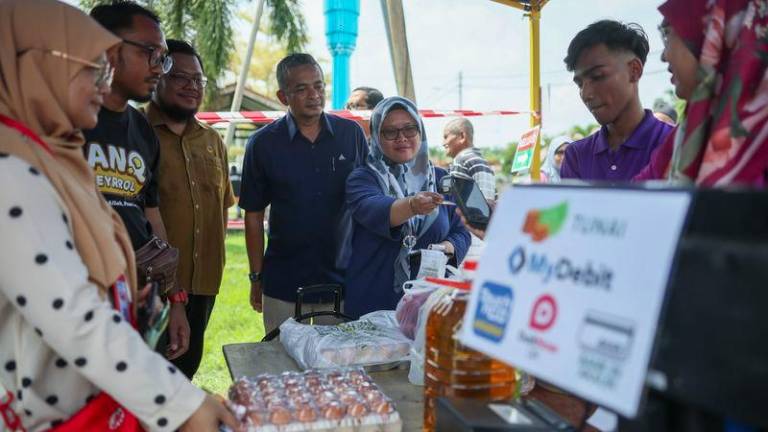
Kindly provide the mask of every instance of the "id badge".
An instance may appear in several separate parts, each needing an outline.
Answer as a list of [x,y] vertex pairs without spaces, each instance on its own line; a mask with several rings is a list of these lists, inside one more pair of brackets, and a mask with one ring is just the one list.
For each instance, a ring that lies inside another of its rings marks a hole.
[[404,248],[410,251],[414,248],[417,242],[417,240],[416,236],[412,235],[409,234],[404,237],[402,243],[403,248]]

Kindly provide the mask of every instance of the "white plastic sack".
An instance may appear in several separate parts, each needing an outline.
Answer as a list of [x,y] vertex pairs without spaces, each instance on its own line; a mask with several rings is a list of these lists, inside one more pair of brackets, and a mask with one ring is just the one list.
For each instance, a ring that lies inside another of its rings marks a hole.
[[395,317],[395,311],[377,311],[362,316],[359,320],[330,326],[301,324],[292,319],[286,320],[280,327],[280,341],[290,356],[304,369],[349,366],[365,366],[390,363],[407,359],[410,351],[411,341],[401,333]]
[[425,348],[426,326],[429,314],[433,307],[450,293],[453,289],[433,284],[435,288],[424,303],[420,306],[416,327],[416,331],[410,354],[410,368],[408,377],[410,382],[415,385],[424,386],[424,367],[425,357],[424,352]]
[[406,337],[413,339],[415,335],[417,327],[419,314],[422,306],[427,300],[431,294],[439,286],[425,281],[416,280],[407,282],[403,286],[403,296],[399,301],[396,307],[395,314],[400,329]]

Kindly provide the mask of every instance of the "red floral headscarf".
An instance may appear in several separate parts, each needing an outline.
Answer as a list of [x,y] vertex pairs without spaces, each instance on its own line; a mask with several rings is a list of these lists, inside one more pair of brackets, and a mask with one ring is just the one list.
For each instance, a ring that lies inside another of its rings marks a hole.
[[723,186],[732,184],[764,186],[768,164],[768,0],[668,0],[658,8],[668,23],[699,59],[699,83],[688,102],[685,118],[677,129],[655,153],[649,166],[635,179],[665,178],[675,181],[709,187]]

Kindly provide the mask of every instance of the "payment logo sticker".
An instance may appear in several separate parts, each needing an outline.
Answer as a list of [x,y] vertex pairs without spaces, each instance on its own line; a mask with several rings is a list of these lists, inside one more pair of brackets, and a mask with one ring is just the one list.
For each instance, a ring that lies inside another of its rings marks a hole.
[[529,324],[531,328],[541,331],[546,331],[554,325],[557,315],[557,305],[555,299],[548,293],[537,298],[534,304],[531,314]]
[[472,326],[475,334],[494,342],[500,342],[503,338],[508,322],[511,316],[514,295],[511,287],[492,282],[486,281],[480,288],[477,307],[475,315],[475,320]]
[[534,242],[542,242],[547,238],[556,234],[562,229],[568,213],[568,203],[566,201],[546,209],[533,209],[528,211],[522,230],[523,233],[529,234]]
[[581,326],[579,334],[579,340],[580,344],[583,348],[613,359],[619,360],[623,360],[628,357],[632,347],[635,336],[635,326],[633,322],[627,319],[600,312],[592,311],[588,311]]

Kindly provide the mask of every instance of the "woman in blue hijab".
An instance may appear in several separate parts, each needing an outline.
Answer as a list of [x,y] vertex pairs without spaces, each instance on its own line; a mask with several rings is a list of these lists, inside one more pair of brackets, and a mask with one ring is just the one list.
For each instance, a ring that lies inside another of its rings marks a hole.
[[390,97],[380,102],[372,113],[371,122],[370,153],[365,165],[354,170],[347,179],[346,200],[351,211],[354,225],[351,256],[346,275],[345,312],[354,317],[378,310],[393,310],[403,293],[402,284],[415,277],[419,268],[410,268],[409,252],[427,248],[430,244],[440,244],[459,263],[465,257],[471,237],[452,207],[442,206],[443,196],[436,192],[436,183],[447,173],[443,169],[435,168],[429,160],[427,142],[423,123],[412,101],[399,97]]

